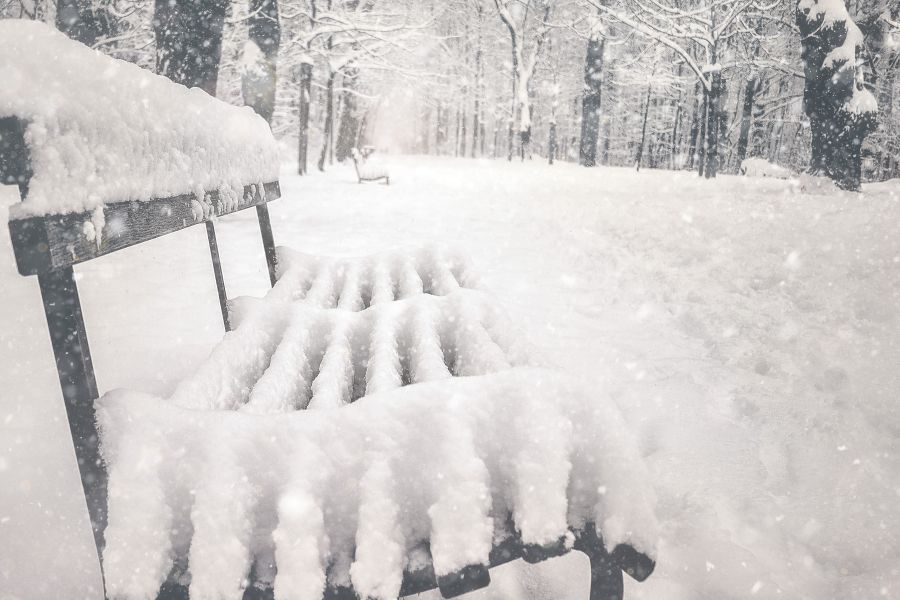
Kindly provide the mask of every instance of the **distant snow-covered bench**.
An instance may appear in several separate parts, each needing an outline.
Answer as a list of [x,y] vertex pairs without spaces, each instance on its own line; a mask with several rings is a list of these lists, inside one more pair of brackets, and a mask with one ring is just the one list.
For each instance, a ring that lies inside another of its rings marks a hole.
[[361,151],[354,147],[351,152],[351,156],[358,179],[359,184],[368,181],[375,181],[384,180],[386,185],[390,185],[390,174],[386,166],[377,162],[372,162],[368,159],[373,151]]
[[[489,584],[488,568],[520,557],[533,562],[579,549],[591,558],[591,599],[613,600],[623,597],[622,571],[641,581],[652,573],[656,533],[648,478],[614,403],[599,389],[588,390],[540,362],[483,289],[469,263],[454,253],[434,248],[358,259],[315,258],[281,248],[277,258],[265,204],[279,196],[277,147],[265,122],[254,115],[87,49],[36,23],[0,21],[0,62],[6,85],[0,89],[0,181],[19,185],[22,201],[10,211],[10,230],[20,273],[38,277],[62,391],[109,598],[392,598],[438,587],[447,598]],[[98,395],[73,267],[82,262],[201,222],[206,224],[227,334],[207,361],[167,399],[126,391]],[[255,205],[273,287],[264,299],[226,299],[212,218]],[[114,76],[115,92],[103,82]]]

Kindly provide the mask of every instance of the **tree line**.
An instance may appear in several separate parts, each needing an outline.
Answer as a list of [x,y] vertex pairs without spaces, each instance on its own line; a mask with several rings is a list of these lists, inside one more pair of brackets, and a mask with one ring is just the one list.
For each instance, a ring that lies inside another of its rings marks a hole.
[[74,39],[230,101],[249,105],[270,122],[278,138],[295,141],[300,174],[346,159],[354,146],[386,144],[407,152],[525,160],[539,157],[596,165],[695,170],[706,177],[738,172],[747,159],[754,158],[828,176],[845,189],[858,189],[861,181],[900,177],[900,114],[894,110],[900,47],[900,0],[248,0],[0,0],[0,16],[39,19],[52,23]]

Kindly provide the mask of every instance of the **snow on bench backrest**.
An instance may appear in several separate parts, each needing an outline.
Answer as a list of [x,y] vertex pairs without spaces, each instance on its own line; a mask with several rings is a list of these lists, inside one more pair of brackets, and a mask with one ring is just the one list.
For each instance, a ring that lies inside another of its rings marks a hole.
[[[190,89],[127,62],[105,56],[40,23],[22,20],[0,20],[0,138],[0,182],[19,183],[23,201],[10,208],[10,226],[21,274],[34,274],[76,263],[219,215],[278,198],[278,149],[267,123],[249,108],[230,106],[197,89]],[[34,248],[50,248],[43,254]]]
[[33,172],[24,201],[11,209],[12,218],[39,215],[89,211],[108,203],[171,197],[193,192],[202,198],[205,191],[224,189],[239,197],[245,185],[278,180],[278,149],[267,123],[248,107],[235,107],[214,99],[199,89],[189,89],[132,64],[103,55],[42,24],[23,20],[2,20],[0,30],[0,117],[16,117],[28,123],[25,135],[31,155]]

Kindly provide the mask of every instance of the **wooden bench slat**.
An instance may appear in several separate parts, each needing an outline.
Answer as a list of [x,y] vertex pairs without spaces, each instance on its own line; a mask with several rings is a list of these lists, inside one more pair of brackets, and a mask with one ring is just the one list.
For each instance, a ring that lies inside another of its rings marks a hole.
[[10,220],[9,227],[19,272],[23,275],[34,275],[70,266],[168,234],[205,221],[251,207],[262,205],[280,197],[280,187],[278,181],[263,184],[264,192],[260,193],[257,185],[245,185],[242,198],[235,207],[227,207],[221,202],[217,191],[208,192],[206,205],[207,215],[199,218],[196,210],[197,200],[192,193],[171,198],[107,204],[104,208],[105,225],[93,240],[84,233],[85,223],[92,223],[92,212],[72,213]]

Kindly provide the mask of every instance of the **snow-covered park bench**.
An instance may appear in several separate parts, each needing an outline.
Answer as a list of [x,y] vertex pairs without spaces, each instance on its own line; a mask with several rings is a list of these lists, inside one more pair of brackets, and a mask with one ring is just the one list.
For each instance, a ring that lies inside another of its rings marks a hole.
[[358,180],[359,184],[370,181],[375,182],[383,180],[387,186],[390,184],[390,174],[386,166],[377,162],[372,162],[369,159],[373,151],[372,149],[361,149],[353,148],[351,152],[351,157]]
[[[38,277],[65,405],[102,567],[107,598],[393,598],[437,588],[448,598],[488,585],[490,568],[520,558],[533,563],[577,549],[590,558],[592,600],[622,598],[624,572],[641,581],[654,569],[655,525],[648,479],[619,411],[602,389],[588,389],[548,366],[533,352],[482,286],[472,265],[456,252],[434,247],[354,259],[325,259],[274,247],[265,203],[279,197],[277,147],[266,124],[247,109],[236,108],[80,46],[36,24],[24,23],[13,29],[0,22],[5,87],[0,88],[0,179],[19,186],[22,201],[11,210],[9,227],[20,273]],[[120,389],[98,396],[73,266],[201,222],[206,225],[226,329],[231,329],[207,359],[168,399]],[[265,297],[226,300],[212,218],[253,206],[257,211],[273,287]]]

